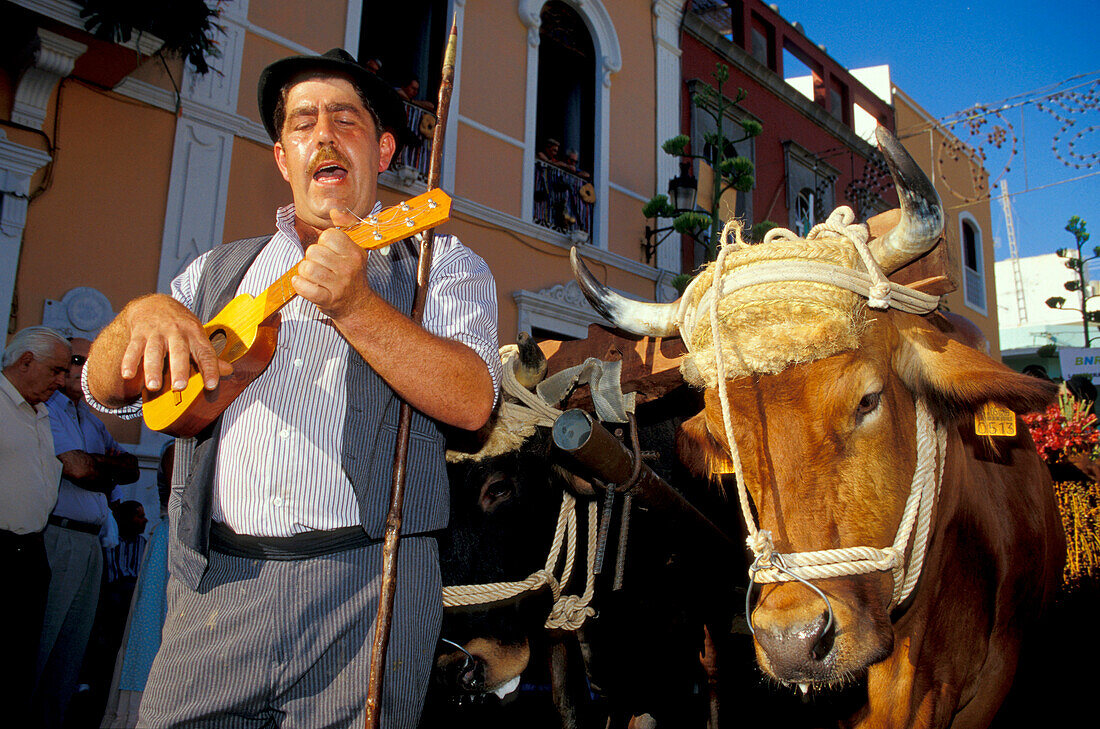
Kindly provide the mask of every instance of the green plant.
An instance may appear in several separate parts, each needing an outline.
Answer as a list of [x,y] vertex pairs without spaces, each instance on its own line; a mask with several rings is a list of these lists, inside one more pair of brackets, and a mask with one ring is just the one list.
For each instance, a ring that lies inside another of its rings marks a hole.
[[754,165],[750,159],[736,155],[734,145],[761,134],[762,125],[753,119],[744,119],[736,123],[735,139],[727,135],[729,112],[738,107],[747,94],[739,87],[734,98],[730,100],[723,92],[723,86],[729,79],[729,67],[719,62],[713,74],[715,85],[700,83],[692,97],[693,105],[713,120],[715,131],[704,134],[705,147],[702,151],[691,150],[691,139],[686,135],[678,135],[667,140],[661,146],[663,151],[672,156],[704,162],[713,170],[710,209],[698,212],[677,210],[666,195],[656,195],[643,205],[642,211],[645,218],[673,218],[671,225],[663,228],[647,229],[647,238],[670,230],[690,237],[705,247],[708,261],[715,259],[721,230],[724,223],[720,217],[720,206],[723,195],[730,189],[748,193],[755,184]]
[[[1079,304],[1084,333],[1084,347],[1090,347],[1091,341],[1089,330],[1089,322],[1100,324],[1100,311],[1087,311],[1087,301],[1100,295],[1100,290],[1089,286],[1087,275],[1087,262],[1100,257],[1100,247],[1093,248],[1093,254],[1085,259],[1082,252],[1083,247],[1090,237],[1086,229],[1086,223],[1077,216],[1072,216],[1064,229],[1075,237],[1075,249],[1062,248],[1057,250],[1056,254],[1065,260],[1065,266],[1075,273],[1075,277],[1064,284],[1064,288],[1069,292],[1078,291],[1080,295]],[[1055,309],[1064,309],[1066,302],[1065,297],[1055,296],[1047,299],[1045,303],[1049,307]]]
[[203,0],[76,0],[82,9],[80,15],[85,19],[85,28],[98,38],[114,42],[129,42],[134,31],[151,34],[163,40],[164,44],[158,53],[177,56],[190,64],[197,73],[204,74],[211,70],[207,60],[222,56],[215,36],[226,29],[217,23],[222,11],[222,1],[209,5]]

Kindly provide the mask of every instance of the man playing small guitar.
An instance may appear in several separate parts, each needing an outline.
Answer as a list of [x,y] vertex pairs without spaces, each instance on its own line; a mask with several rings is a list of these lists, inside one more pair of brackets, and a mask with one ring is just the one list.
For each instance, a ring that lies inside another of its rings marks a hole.
[[363,723],[373,619],[377,609],[382,536],[389,495],[400,397],[414,408],[406,478],[405,517],[381,725],[388,727],[416,727],[442,612],[436,545],[430,534],[447,523],[447,486],[439,424],[474,430],[486,422],[494,405],[500,376],[494,282],[483,260],[452,237],[437,237],[422,327],[411,320],[417,252],[408,239],[367,254],[343,229],[378,211],[377,180],[397,150],[405,111],[391,88],[337,48],[321,56],[297,56],[274,62],[259,77],[260,112],[274,145],[275,163],[292,191],[293,204],[278,210],[275,235],[218,246],[195,261],[172,285],[172,296],[154,294],[131,301],[96,340],[85,369],[90,398],[109,408],[134,412],[141,390],[184,389],[194,367],[212,394],[234,367],[219,357],[202,325],[240,293],[257,296],[297,263],[290,282],[297,296],[283,307],[271,361],[211,423],[178,444],[173,488],[168,619],[141,706],[141,726],[226,726],[235,721],[273,727],[278,719],[300,726],[347,726]]

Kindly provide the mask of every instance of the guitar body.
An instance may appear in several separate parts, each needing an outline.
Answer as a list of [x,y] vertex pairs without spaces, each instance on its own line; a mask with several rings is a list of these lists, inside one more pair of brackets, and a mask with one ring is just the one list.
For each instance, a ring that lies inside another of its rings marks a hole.
[[261,374],[271,361],[277,342],[280,317],[277,311],[257,324],[248,321],[256,305],[255,299],[246,293],[235,298],[203,327],[220,358],[232,364],[234,372],[221,378],[217,389],[205,390],[200,374],[193,367],[186,387],[180,391],[172,391],[168,382],[158,391],[144,390],[143,414],[146,424],[152,429],[177,437],[192,437],[200,432],[217,418],[251,381]]

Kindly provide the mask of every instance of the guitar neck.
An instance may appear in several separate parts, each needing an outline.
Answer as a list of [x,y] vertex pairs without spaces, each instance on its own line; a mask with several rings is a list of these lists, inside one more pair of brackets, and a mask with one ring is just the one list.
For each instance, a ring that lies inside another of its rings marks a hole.
[[[356,245],[366,250],[381,248],[435,226],[448,220],[451,201],[448,195],[441,190],[435,189],[400,204],[386,208],[354,225],[343,229]],[[291,281],[298,272],[298,263],[256,297],[256,304],[261,308],[256,321],[262,321],[279,310],[297,295],[293,288]]]

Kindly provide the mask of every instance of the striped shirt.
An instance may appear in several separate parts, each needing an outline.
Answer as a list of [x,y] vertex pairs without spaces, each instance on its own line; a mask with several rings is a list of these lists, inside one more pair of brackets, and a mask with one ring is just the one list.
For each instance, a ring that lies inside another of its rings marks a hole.
[[[349,347],[329,317],[304,298],[297,297],[281,309],[280,335],[272,362],[225,411],[216,467],[212,517],[240,534],[283,537],[310,530],[324,530],[360,525],[359,504],[342,468],[343,424],[347,401],[345,381]],[[485,361],[498,393],[502,367],[498,351],[495,283],[485,262],[452,236],[436,236],[423,325],[430,333],[466,344]],[[289,204],[277,212],[277,232],[248,270],[236,293],[258,294],[303,258],[303,249],[294,229],[294,206]],[[172,296],[191,309],[207,254],[199,257],[172,283]],[[384,249],[370,255],[386,255]]]

